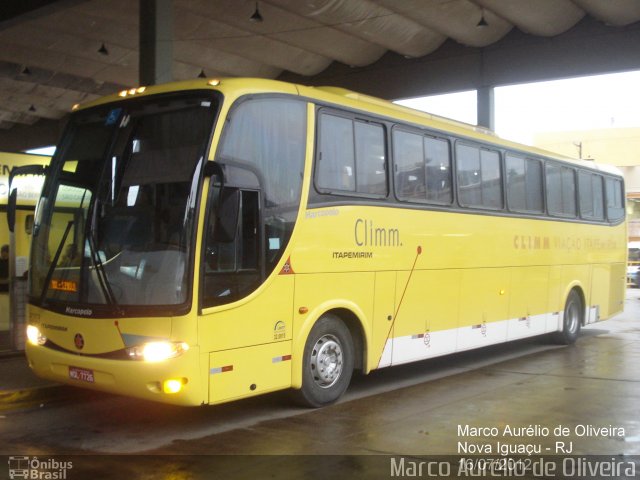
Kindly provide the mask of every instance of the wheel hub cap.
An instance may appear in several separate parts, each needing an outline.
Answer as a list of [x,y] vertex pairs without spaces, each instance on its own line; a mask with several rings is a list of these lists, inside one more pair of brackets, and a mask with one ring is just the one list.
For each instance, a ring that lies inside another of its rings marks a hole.
[[315,383],[323,388],[328,388],[335,384],[341,376],[343,365],[343,353],[342,348],[338,339],[331,335],[325,335],[318,340],[314,346],[311,357],[311,362],[310,366],[312,371]]

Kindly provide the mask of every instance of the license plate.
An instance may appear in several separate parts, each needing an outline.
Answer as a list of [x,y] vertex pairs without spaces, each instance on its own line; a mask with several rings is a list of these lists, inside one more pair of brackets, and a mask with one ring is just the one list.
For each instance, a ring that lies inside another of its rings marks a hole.
[[69,367],[69,378],[71,379],[89,383],[94,383],[94,374],[93,370],[85,369],[77,367]]

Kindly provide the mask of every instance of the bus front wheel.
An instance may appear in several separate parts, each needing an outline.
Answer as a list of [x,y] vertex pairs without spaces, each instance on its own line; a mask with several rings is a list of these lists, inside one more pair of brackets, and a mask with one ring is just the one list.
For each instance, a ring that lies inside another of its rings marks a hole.
[[302,386],[300,390],[294,392],[297,401],[303,405],[316,408],[328,405],[338,400],[346,390],[350,382],[354,365],[354,351],[353,342],[350,331],[342,321],[334,315],[328,314],[320,318],[313,327],[308,337],[304,347]]
[[566,301],[563,318],[563,330],[555,334],[554,338],[557,343],[567,345],[574,344],[579,335],[583,318],[584,311],[582,299],[579,293],[574,289],[569,294]]

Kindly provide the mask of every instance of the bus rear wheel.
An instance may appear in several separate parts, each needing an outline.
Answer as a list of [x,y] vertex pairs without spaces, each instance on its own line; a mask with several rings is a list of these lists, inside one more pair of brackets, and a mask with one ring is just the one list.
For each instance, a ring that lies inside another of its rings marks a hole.
[[555,342],[560,344],[569,345],[575,343],[580,333],[584,312],[584,307],[580,294],[574,289],[569,294],[566,301],[563,318],[563,330],[555,333],[554,338]]
[[312,329],[307,339],[304,350],[302,384],[301,389],[294,392],[295,399],[302,405],[315,408],[328,405],[338,400],[346,390],[350,382],[354,365],[354,351],[353,342],[350,331],[339,318],[331,314],[327,314],[319,319]]

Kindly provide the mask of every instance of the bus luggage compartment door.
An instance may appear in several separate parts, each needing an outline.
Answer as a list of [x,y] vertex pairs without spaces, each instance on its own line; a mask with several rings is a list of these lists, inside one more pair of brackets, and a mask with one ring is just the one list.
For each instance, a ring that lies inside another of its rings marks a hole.
[[215,404],[291,387],[291,340],[273,343],[210,353],[209,366],[209,404]]

